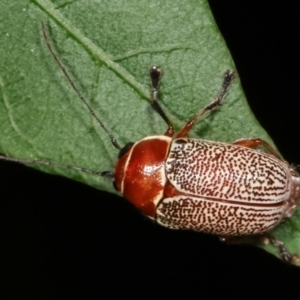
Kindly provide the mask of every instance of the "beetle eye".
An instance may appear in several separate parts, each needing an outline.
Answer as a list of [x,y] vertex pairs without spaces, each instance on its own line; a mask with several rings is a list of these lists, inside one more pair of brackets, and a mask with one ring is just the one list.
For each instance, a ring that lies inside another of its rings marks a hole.
[[120,158],[129,151],[134,144],[133,142],[130,142],[126,144],[120,151],[118,155],[118,158]]

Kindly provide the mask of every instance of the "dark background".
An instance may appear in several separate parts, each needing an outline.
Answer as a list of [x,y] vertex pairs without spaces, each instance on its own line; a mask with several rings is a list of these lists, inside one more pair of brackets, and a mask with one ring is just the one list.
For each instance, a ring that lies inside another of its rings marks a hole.
[[[198,233],[173,231],[157,226],[146,220],[123,199],[67,179],[49,175],[16,164],[0,162],[1,199],[0,204],[0,274],[7,279],[3,282],[13,295],[29,295],[34,299],[59,299],[104,297],[109,298],[115,295],[170,297],[228,298],[236,295],[252,297],[276,296],[288,298],[299,290],[300,268],[288,266],[261,250],[250,246],[227,246],[220,243],[217,238]],[[284,2],[256,1],[230,1],[210,0],[210,4],[217,22],[233,56],[244,89],[250,105],[261,124],[269,133],[285,158],[291,162],[300,163],[300,145],[298,136],[299,94],[299,10],[293,2]]]

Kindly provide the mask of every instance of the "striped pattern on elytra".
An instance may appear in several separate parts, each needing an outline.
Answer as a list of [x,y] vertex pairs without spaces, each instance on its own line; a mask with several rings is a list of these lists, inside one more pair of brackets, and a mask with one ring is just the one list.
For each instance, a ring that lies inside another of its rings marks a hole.
[[187,229],[225,236],[233,236],[259,234],[267,232],[280,223],[283,218],[289,217],[295,208],[299,195],[299,177],[295,175],[293,170],[284,162],[269,154],[237,145],[211,141],[185,138],[179,138],[172,141],[165,166],[166,176],[177,192],[171,196],[166,193],[166,198],[159,203],[156,212],[156,221],[163,226],[174,229]]
[[268,231],[281,222],[284,207],[280,206],[246,206],[241,204],[216,201],[212,199],[202,197],[184,196],[173,196],[175,197],[163,199],[157,207],[156,214],[156,220],[159,224],[172,229],[187,229],[222,236],[234,236],[260,234]]
[[273,204],[283,202],[289,199],[292,191],[292,175],[289,166],[270,155],[266,153],[244,147],[212,141],[183,138],[173,140],[170,149],[169,155],[166,161],[166,173],[168,178],[177,190],[190,195],[215,198],[215,201],[229,201],[246,204],[255,203],[262,205],[269,203]]

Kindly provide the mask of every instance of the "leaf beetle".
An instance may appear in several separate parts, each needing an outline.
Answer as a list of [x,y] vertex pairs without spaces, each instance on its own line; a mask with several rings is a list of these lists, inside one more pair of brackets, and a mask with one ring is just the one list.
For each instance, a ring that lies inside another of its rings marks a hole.
[[[47,47],[79,98],[108,135],[114,147],[120,151],[114,172],[108,171],[99,172],[80,167],[71,166],[37,159],[31,159],[15,158],[1,155],[0,159],[27,164],[41,164],[74,169],[100,176],[107,176],[111,178],[115,187],[123,196],[146,216],[161,225],[173,229],[187,229],[217,235],[226,241],[232,237],[266,235],[283,220],[291,216],[300,200],[300,179],[298,173],[288,163],[283,160],[269,144],[259,138],[238,140],[231,144],[214,141],[188,138],[187,135],[197,121],[206,114],[219,107],[235,77],[234,72],[230,70],[225,72],[220,91],[216,98],[209,104],[202,109],[176,133],[172,124],[158,103],[159,86],[163,72],[159,66],[152,66],[149,71],[152,86],[151,95],[151,106],[163,119],[168,127],[164,135],[149,136],[135,143],[129,143],[121,147],[80,93],[50,45],[43,22],[42,24],[43,34]],[[294,258],[284,247],[281,242],[270,236],[270,241],[278,247],[282,256],[285,261],[292,262]],[[264,152],[256,150],[259,147],[264,148]]]

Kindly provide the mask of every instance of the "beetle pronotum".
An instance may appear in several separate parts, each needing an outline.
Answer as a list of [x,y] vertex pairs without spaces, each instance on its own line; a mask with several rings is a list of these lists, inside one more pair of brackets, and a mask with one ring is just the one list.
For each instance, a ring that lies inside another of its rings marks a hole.
[[[272,147],[259,138],[238,140],[231,144],[205,140],[187,138],[187,135],[197,121],[207,113],[219,107],[234,79],[234,72],[230,70],[225,72],[223,82],[218,96],[209,104],[202,109],[176,133],[171,122],[158,103],[159,86],[162,75],[162,69],[157,66],[150,67],[150,77],[152,85],[151,98],[151,104],[153,108],[163,119],[168,127],[164,135],[150,136],[134,143],[129,143],[121,148],[114,137],[98,117],[77,88],[50,45],[43,22],[42,25],[43,36],[50,52],[79,98],[109,137],[113,146],[120,151],[114,172],[108,171],[99,172],[80,167],[66,165],[37,159],[15,158],[1,155],[0,159],[27,164],[40,164],[68,168],[101,176],[111,177],[115,187],[124,197],[149,218],[166,227],[174,229],[188,229],[217,235],[223,239],[230,237],[249,236],[254,236],[268,233],[284,219],[291,216],[300,200],[300,179],[296,171],[284,161],[280,157]],[[291,262],[295,258],[288,253],[281,242],[272,237],[270,239],[279,249],[284,260]],[[254,149],[259,146],[267,151],[263,152]]]

